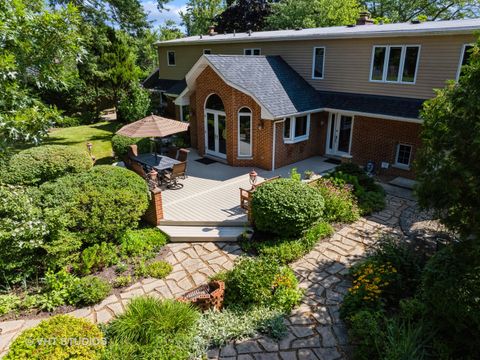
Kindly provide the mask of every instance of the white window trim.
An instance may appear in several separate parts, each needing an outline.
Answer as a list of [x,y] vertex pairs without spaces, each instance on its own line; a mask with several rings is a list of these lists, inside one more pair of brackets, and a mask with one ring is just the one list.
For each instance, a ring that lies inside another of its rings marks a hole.
[[[419,67],[419,63],[421,55],[421,45],[417,44],[397,45],[393,44],[391,45],[374,45],[372,49],[371,62],[369,80],[370,82],[379,83],[390,83],[395,84],[414,85],[416,84]],[[415,70],[414,81],[410,82],[402,81],[404,67],[405,63],[406,49],[408,47],[418,47],[418,52]],[[398,76],[396,81],[388,80],[387,81],[388,65],[390,54],[390,49],[398,47],[402,48],[401,53],[399,69]],[[386,49],[383,67],[382,80],[376,80],[372,79],[374,63],[375,51],[378,48],[386,48]]]
[[[310,128],[310,120],[311,116],[310,112],[305,114],[301,114],[294,116],[292,116],[287,118],[285,120],[286,122],[288,118],[290,119],[290,136],[286,138],[284,132],[283,135],[283,139],[285,144],[292,144],[308,140],[309,136]],[[306,134],[298,137],[295,137],[296,118],[300,117],[304,117],[302,116],[307,116]],[[293,118],[295,121],[291,122]],[[285,127],[285,122],[284,125]]]
[[[396,151],[394,167],[407,170],[410,170],[411,166],[411,161],[413,149],[413,145],[404,143],[398,143],[396,147]],[[400,146],[405,146],[410,147],[410,152],[408,162],[408,164],[398,163],[398,159]]]
[[[247,50],[251,50],[252,54],[248,56],[257,56],[261,55],[261,48],[244,48],[244,55],[248,55],[246,54]],[[255,50],[258,50],[259,51],[259,55],[255,55],[253,54]]]
[[[170,66],[176,66],[176,54],[174,50],[168,50],[167,53],[167,65]],[[174,64],[170,64],[169,54],[172,53],[173,51],[174,57]]]
[[209,54],[213,53],[212,52],[212,50],[210,49],[203,49],[203,54],[206,54],[206,50],[207,51],[211,52]]
[[[315,47],[313,48],[312,63],[312,79],[319,80],[320,80],[324,79],[325,69],[326,48],[325,46],[318,46],[320,47]],[[315,77],[315,70],[316,50],[319,49],[323,49],[323,57],[322,72],[322,76],[320,77]]]
[[[245,159],[251,159],[253,155],[253,141],[252,143],[253,137],[253,114],[249,108],[247,107],[241,107],[243,108],[241,109],[246,108],[250,110],[250,112],[238,112],[237,121],[237,154],[238,158]],[[250,149],[249,154],[240,154],[240,117],[243,116],[249,116],[250,118]]]
[[461,49],[460,58],[457,70],[456,77],[456,81],[458,81],[461,73],[462,65],[464,58],[465,51],[467,46],[474,46],[474,44],[472,43],[467,43],[463,44]]

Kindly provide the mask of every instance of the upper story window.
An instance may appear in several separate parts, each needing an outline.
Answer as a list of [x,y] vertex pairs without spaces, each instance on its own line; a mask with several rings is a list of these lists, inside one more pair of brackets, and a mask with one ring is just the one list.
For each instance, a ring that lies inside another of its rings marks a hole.
[[176,64],[176,60],[175,51],[168,51],[167,54],[167,60],[168,66],[175,66]]
[[211,54],[211,52],[212,54],[211,49],[204,49],[203,52],[203,54]]
[[410,167],[412,150],[412,145],[402,144],[398,144],[397,147],[396,157],[395,161],[395,165],[399,167],[408,168]]
[[307,140],[309,136],[310,120],[310,113],[305,115],[299,116],[286,118],[284,125],[284,143],[293,143],[301,141]]
[[315,79],[323,79],[324,75],[325,53],[325,47],[315,47],[313,50],[313,57],[312,74],[312,78]]
[[416,45],[391,45],[387,46],[374,46],[373,50],[372,59],[370,81],[381,82],[404,83],[411,84],[415,83],[418,65],[420,49],[420,46]]
[[457,82],[462,73],[462,67],[467,64],[469,60],[474,46],[471,44],[467,44],[463,45],[462,50],[460,57],[459,65],[456,78]]
[[244,55],[261,55],[261,49],[259,48],[248,48],[244,49]]

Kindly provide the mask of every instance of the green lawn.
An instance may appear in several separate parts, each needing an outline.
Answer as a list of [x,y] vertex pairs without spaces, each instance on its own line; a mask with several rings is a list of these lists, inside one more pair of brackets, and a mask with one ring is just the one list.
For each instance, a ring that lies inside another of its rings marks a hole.
[[93,143],[92,154],[96,159],[96,164],[109,164],[113,162],[112,152],[111,139],[118,126],[118,124],[114,122],[101,122],[90,125],[86,125],[74,127],[53,129],[46,140],[45,144],[67,145],[69,146],[76,147],[83,150],[87,150],[86,144],[89,142]]

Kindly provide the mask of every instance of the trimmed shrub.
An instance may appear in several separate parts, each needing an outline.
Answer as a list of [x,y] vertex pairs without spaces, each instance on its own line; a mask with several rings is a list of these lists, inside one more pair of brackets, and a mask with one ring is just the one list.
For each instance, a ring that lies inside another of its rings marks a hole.
[[104,349],[104,341],[102,333],[94,324],[84,319],[80,319],[65,315],[58,315],[43,321],[35,327],[24,331],[11,345],[8,353],[5,358],[7,360],[23,360],[66,359],[76,359],[95,360],[100,357]]
[[347,185],[339,186],[334,184],[330,179],[325,178],[321,178],[316,182],[315,187],[320,193],[324,199],[325,203],[324,216],[325,220],[331,222],[341,222],[348,223],[356,221],[359,218],[360,214],[356,199],[353,195],[351,190]]
[[129,257],[136,256],[150,257],[168,242],[168,236],[156,228],[144,228],[146,229],[128,230],[123,234],[121,241],[121,250],[122,254]]
[[227,305],[238,305],[242,307],[259,306],[266,306],[289,312],[292,308],[298,304],[301,299],[302,294],[298,287],[298,282],[292,270],[286,266],[282,266],[268,258],[260,258],[258,259],[243,257],[231,271],[227,273],[225,284],[226,290],[225,301]]
[[96,271],[101,270],[106,267],[116,264],[118,261],[117,251],[116,246],[110,243],[103,242],[99,244],[95,244],[88,248],[84,249],[81,255],[81,270],[84,274],[88,274]]
[[146,296],[135,298],[129,303],[125,312],[112,321],[108,329],[108,333],[115,341],[135,343],[146,345],[154,343],[158,336],[172,338],[178,335],[188,334],[194,326],[199,317],[199,313],[189,304],[184,303],[172,300],[160,300],[156,298]]
[[51,181],[69,173],[80,173],[89,170],[93,164],[86,151],[82,151],[73,147],[56,145],[43,145],[21,151],[10,158],[7,168],[2,177],[5,182],[13,184],[38,185],[47,181]]
[[70,302],[76,305],[92,305],[98,303],[104,299],[110,292],[112,288],[109,283],[104,280],[94,276],[88,276],[77,280],[71,290],[70,299],[69,297]]
[[59,179],[55,182],[43,184],[40,188],[42,194],[41,203],[45,208],[56,209],[63,215],[67,229],[81,234],[84,241],[88,243],[94,243],[105,241],[118,240],[126,230],[136,227],[140,218],[148,207],[148,195],[147,186],[144,180],[134,173],[126,169],[112,166],[96,166],[89,171],[75,176],[70,175]]
[[255,224],[258,230],[293,238],[298,236],[317,222],[321,220],[323,214],[324,202],[320,193],[307,185],[291,179],[280,179],[263,184],[258,187],[253,195],[252,204],[252,213]]
[[112,144],[112,148],[114,152],[117,157],[121,157],[126,156],[129,145],[137,145],[138,153],[145,153],[150,151],[151,141],[147,138],[132,138],[121,135],[114,135],[111,140]]

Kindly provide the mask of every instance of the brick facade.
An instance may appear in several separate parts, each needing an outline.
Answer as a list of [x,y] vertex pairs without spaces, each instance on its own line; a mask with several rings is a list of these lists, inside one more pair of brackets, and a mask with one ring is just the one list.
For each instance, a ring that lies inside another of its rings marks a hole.
[[[413,171],[396,168],[392,166],[395,162],[397,147],[398,143],[412,145],[412,149],[411,160],[413,161],[416,152],[421,145],[420,136],[421,124],[383,119],[371,118],[360,116],[355,116],[354,120],[353,129],[351,153],[353,162],[363,166],[370,160],[374,161],[379,172],[384,175],[399,176],[411,178],[415,176]],[[390,168],[387,170],[380,169],[381,161],[390,163]]]
[[[205,104],[210,94],[217,94],[222,100],[224,105],[226,117],[226,133],[227,163],[233,166],[258,167],[271,171],[272,163],[273,130],[276,129],[275,169],[317,155],[325,155],[326,142],[328,126],[328,112],[311,114],[309,140],[291,144],[285,144],[283,140],[284,123],[279,121],[265,120],[261,119],[261,108],[251,97],[229,86],[209,66],[197,77],[195,91],[190,95],[190,130],[192,146],[198,149],[201,155],[205,154],[205,135],[204,122]],[[396,150],[399,143],[413,145],[412,160],[420,144],[419,134],[421,126],[420,124],[359,116],[354,116],[351,153],[353,162],[363,166],[370,160],[374,161],[379,171],[384,175],[399,176],[414,178],[413,171],[396,168],[391,166],[395,162]],[[252,144],[253,154],[251,158],[243,159],[238,157],[238,111],[243,107],[248,107],[252,112]],[[382,161],[387,161],[391,167],[387,170],[379,169]]]
[[149,206],[143,216],[143,219],[150,224],[154,226],[159,226],[160,222],[164,217],[163,211],[162,194],[161,190],[158,188],[154,188],[156,189],[150,191],[151,196]]

